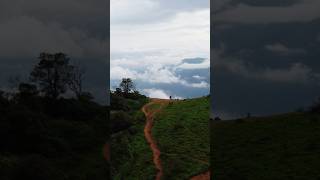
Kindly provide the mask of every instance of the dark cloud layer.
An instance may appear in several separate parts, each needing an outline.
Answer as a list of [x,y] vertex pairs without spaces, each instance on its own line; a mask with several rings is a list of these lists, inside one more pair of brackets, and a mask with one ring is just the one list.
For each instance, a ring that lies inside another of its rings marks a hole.
[[199,64],[203,62],[204,62],[205,59],[203,58],[186,58],[188,59],[183,59],[182,63],[183,62],[184,63],[195,64]]
[[[319,53],[320,43],[318,38],[320,30],[320,16],[313,12],[313,8],[319,8],[320,4],[313,0],[287,1],[255,1],[237,0],[231,1],[225,0],[220,2],[222,4],[220,9],[211,14],[212,18],[211,40],[211,85],[213,116],[221,115],[227,118],[232,118],[242,116],[249,112],[255,115],[263,115],[293,111],[299,108],[310,106],[317,96],[320,96],[320,70]],[[299,14],[296,18],[289,16],[294,10],[298,10]],[[238,15],[232,21],[230,14]],[[281,20],[275,18],[276,14],[285,16],[279,17]],[[308,9],[311,4],[319,6]],[[263,14],[258,10],[263,10]],[[215,17],[219,19],[215,22]],[[240,16],[243,15],[246,19]],[[252,15],[250,18],[248,14]]]
[[106,90],[108,89],[109,69],[109,1],[99,0],[71,0],[67,1],[59,0],[54,1],[46,0],[32,0],[28,1],[20,0],[4,0],[0,2],[0,60],[1,76],[0,81],[2,88],[6,88],[8,79],[13,76],[21,75],[23,79],[27,79],[28,73],[37,61],[38,53],[45,52],[53,53],[58,52],[63,52],[70,56],[72,61],[81,61],[87,70],[85,85],[87,90],[92,90],[97,101],[106,103]]

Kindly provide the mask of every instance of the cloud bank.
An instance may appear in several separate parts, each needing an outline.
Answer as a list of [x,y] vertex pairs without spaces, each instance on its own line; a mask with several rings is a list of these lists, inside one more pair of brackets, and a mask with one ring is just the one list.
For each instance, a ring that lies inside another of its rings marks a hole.
[[[209,73],[202,79],[195,79],[191,83],[187,80],[195,74],[185,73],[181,73],[181,71],[190,71],[199,69],[205,72],[209,72],[210,63],[210,16],[209,1],[202,0],[191,4],[180,2],[173,3],[171,8],[167,5],[167,1],[161,0],[144,0],[140,1],[118,0],[112,0],[111,6],[111,86],[116,86],[123,77],[129,77],[139,82],[140,86],[148,86],[149,90],[156,86],[160,86],[168,92],[173,92],[173,87],[166,86],[170,84],[181,90],[187,88],[194,88],[195,96],[206,95],[202,92],[197,94],[196,92],[198,88],[205,89],[209,94]],[[190,59],[192,58],[200,60],[199,63],[193,63],[185,62],[185,59]]]

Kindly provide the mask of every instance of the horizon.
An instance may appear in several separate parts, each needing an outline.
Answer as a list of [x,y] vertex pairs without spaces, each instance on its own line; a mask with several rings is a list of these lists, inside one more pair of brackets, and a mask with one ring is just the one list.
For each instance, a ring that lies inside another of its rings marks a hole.
[[[316,98],[320,96],[320,65],[318,61],[320,44],[320,16],[317,8],[320,4],[318,0],[285,1],[271,0],[267,2],[262,1],[252,2],[245,0],[238,0],[234,1],[224,0],[220,0],[212,6],[212,16],[214,20],[212,24],[211,48],[212,54],[211,84],[213,87],[211,90],[212,97],[211,101],[213,114],[227,119],[241,117],[250,112],[253,116],[263,116],[296,111],[297,109],[309,107]],[[296,16],[297,12],[302,16]]]
[[130,78],[135,82],[137,90],[143,94],[150,97],[167,99],[171,96],[179,99],[188,98],[209,94],[210,82],[210,13],[209,0],[201,0],[190,4],[181,1],[169,2],[162,0],[145,0],[141,1],[123,0],[111,0],[111,20],[110,29],[111,33],[110,42],[111,46],[110,75],[110,89],[114,89],[118,85],[122,78]]

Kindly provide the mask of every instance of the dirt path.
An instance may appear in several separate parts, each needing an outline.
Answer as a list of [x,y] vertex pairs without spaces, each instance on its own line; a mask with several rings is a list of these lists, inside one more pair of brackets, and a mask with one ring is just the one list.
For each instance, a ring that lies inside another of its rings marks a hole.
[[105,159],[105,160],[109,162],[110,160],[110,144],[109,143],[105,143],[105,145],[103,147],[103,155]]
[[[150,147],[153,153],[153,161],[156,167],[157,171],[156,180],[161,180],[161,178],[163,174],[163,168],[161,162],[160,156],[161,154],[160,150],[157,145],[156,141],[153,139],[152,134],[152,130],[154,118],[155,114],[159,112],[162,108],[170,102],[170,100],[160,99],[152,99],[149,103],[143,106],[142,110],[146,117],[146,124],[144,129],[144,133],[147,141],[150,145]],[[189,179],[192,180],[210,180],[210,171],[207,171],[202,173],[191,178]],[[153,109],[151,105],[161,105],[157,108]],[[206,163],[207,164],[208,162],[201,161],[202,163]]]
[[[156,167],[157,171],[156,180],[161,180],[161,178],[163,174],[163,170],[160,157],[161,153],[159,149],[155,140],[153,139],[151,130],[152,130],[153,125],[154,115],[161,110],[161,108],[169,103],[169,100],[157,99],[152,99],[151,102],[143,106],[142,110],[144,113],[146,117],[146,124],[144,129],[144,133],[147,141],[150,145],[150,147],[153,153],[153,161]],[[160,107],[155,109],[150,108],[155,104],[160,105]]]
[[210,180],[210,171],[206,171],[208,172],[205,172],[196,176],[193,177],[189,180]]

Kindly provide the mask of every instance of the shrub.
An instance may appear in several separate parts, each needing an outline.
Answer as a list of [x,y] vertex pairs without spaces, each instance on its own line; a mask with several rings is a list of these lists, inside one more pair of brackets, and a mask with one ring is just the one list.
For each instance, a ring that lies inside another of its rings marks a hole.
[[133,124],[132,122],[132,118],[126,113],[123,111],[118,111],[120,112],[111,113],[110,119],[111,123],[111,127],[112,133],[115,133],[128,128]]
[[57,170],[50,162],[49,160],[42,156],[36,155],[30,155],[22,160],[19,164],[15,169],[14,171],[13,180],[31,179],[34,180],[61,180],[65,179],[62,173]]

